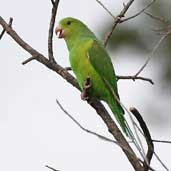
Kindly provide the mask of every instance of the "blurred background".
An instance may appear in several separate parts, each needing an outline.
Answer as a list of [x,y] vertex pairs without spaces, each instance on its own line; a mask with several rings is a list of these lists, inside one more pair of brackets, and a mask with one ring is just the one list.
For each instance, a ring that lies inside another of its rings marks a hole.
[[[1,87],[0,91],[1,95],[0,101],[1,105],[0,110],[0,133],[1,137],[0,144],[0,170],[6,171],[13,170],[29,170],[46,171],[45,165],[49,165],[62,171],[99,170],[99,171],[116,169],[125,170],[131,170],[132,168],[127,159],[119,148],[115,145],[102,141],[97,138],[83,132],[60,110],[55,101],[56,97],[67,110],[85,127],[107,136],[111,137],[101,119],[96,115],[95,111],[84,102],[80,100],[80,93],[60,77],[37,62],[33,61],[25,66],[21,65],[23,61],[31,56],[21,48],[5,33],[0,42],[0,55],[1,59],[0,68]],[[171,140],[171,104],[171,38],[169,35],[161,44],[140,76],[149,77],[154,81],[154,85],[140,80],[119,80],[118,83],[121,100],[128,108],[134,106],[139,109],[150,130],[153,139],[167,140]],[[143,12],[140,16],[119,25],[114,32],[112,37],[107,45],[107,49],[112,59],[115,69],[117,75],[134,75],[144,63],[150,54],[156,44],[162,36],[157,29],[168,27],[171,21],[171,0],[157,0],[146,12],[169,21],[165,22],[153,19]],[[49,22],[51,11],[51,1],[32,0],[28,1],[17,0],[13,1],[6,0],[0,5],[1,16],[8,21],[10,16],[14,18],[13,27],[21,37],[33,47],[45,55],[47,55],[47,41]],[[79,18],[89,26],[99,39],[103,41],[106,34],[111,30],[113,19],[96,1],[89,0],[85,1],[74,0],[71,2],[64,0],[59,3],[56,26],[60,19],[69,16]],[[68,52],[64,41],[57,39],[54,35],[54,51],[57,62],[63,66],[69,66]],[[171,169],[171,165],[168,152],[171,148],[170,144],[155,143],[155,150],[167,167]],[[119,1],[103,0],[102,3],[116,16],[123,8],[123,4],[128,1]],[[150,2],[144,0],[135,2],[127,12],[126,18],[138,12]],[[154,157],[152,161],[152,165],[154,169],[162,171],[164,169]]]

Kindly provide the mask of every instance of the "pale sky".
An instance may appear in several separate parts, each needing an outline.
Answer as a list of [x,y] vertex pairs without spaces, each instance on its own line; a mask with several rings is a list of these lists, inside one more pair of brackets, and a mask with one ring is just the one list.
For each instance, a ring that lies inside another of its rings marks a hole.
[[[0,101],[1,105],[0,112],[0,133],[1,137],[0,142],[0,170],[7,171],[24,171],[49,171],[44,166],[49,165],[61,171],[89,171],[96,170],[100,171],[125,170],[133,170],[127,159],[118,146],[105,142],[82,131],[60,110],[55,101],[56,97],[60,101],[67,110],[84,126],[89,129],[105,135],[111,137],[102,121],[97,115],[93,109],[89,107],[86,103],[80,100],[80,93],[59,76],[39,63],[34,61],[24,66],[20,63],[31,56],[21,48],[20,48],[6,33],[0,42],[0,58],[1,56],[0,71],[1,85],[0,92],[1,96]],[[51,13],[51,1],[39,1],[7,0],[0,5],[1,16],[8,21],[9,17],[13,17],[13,27],[21,37],[33,47],[45,55],[47,55],[47,39],[50,15]],[[118,85],[121,99],[124,104],[128,107],[135,106],[143,113],[145,113],[144,103],[154,101],[159,87],[158,79],[155,75],[155,65],[156,61],[152,61],[145,70],[143,74],[153,78],[156,82],[155,87],[145,82],[120,81]],[[61,0],[57,17],[57,21],[67,16],[77,17],[83,21],[96,33],[99,23],[103,21],[102,15],[109,15],[94,1],[90,0],[84,1],[74,0],[72,3],[66,0]],[[138,59],[133,61],[128,60],[124,61],[118,58],[119,55],[128,56],[128,54],[137,56],[138,52],[131,52],[125,47],[121,53],[117,53],[114,62],[116,73],[129,74],[134,73],[142,65],[143,61]],[[54,37],[54,48],[56,61],[63,66],[69,66],[68,53],[64,41]],[[170,136],[171,126],[167,125],[163,128],[158,127],[149,120],[146,114],[144,114],[144,118],[149,127],[153,136],[157,139],[166,139]],[[171,146],[166,144],[155,144],[156,151],[168,168],[171,168],[170,155],[167,149],[171,150]],[[106,0],[104,4],[116,14],[122,9],[122,3],[113,2]],[[152,164],[153,168],[159,171],[164,170],[154,157]],[[155,102],[166,107],[169,107],[169,102],[161,98],[161,102]]]

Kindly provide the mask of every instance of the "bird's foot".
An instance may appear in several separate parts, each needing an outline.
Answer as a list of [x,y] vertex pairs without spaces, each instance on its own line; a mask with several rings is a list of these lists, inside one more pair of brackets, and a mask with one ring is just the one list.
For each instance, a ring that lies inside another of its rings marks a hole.
[[81,99],[84,100],[89,100],[88,91],[91,87],[92,85],[91,84],[90,77],[87,77],[87,78],[84,83],[83,90],[81,93]]

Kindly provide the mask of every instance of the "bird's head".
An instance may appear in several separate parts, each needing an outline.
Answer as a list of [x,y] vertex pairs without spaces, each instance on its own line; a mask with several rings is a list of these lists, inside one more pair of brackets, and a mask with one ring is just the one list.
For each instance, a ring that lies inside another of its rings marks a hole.
[[94,35],[88,28],[86,25],[79,20],[74,18],[68,17],[63,19],[59,22],[59,26],[57,26],[55,30],[56,34],[57,36],[58,34],[58,38],[64,38],[65,40],[73,38],[74,39],[79,37],[80,38],[81,36],[85,36]]

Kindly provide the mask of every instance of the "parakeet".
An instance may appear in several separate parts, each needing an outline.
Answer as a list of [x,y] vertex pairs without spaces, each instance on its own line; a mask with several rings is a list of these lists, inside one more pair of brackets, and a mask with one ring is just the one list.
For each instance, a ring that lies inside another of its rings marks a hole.
[[[105,101],[108,105],[112,111],[124,133],[125,133],[128,137],[130,133],[130,129],[124,117],[124,111],[117,99],[119,99],[116,76],[114,69],[110,58],[106,50],[101,42],[97,39],[95,35],[84,23],[79,20],[74,18],[69,17],[63,19],[59,22],[59,26],[55,29],[57,36],[59,32],[59,38],[64,38],[68,48],[69,52],[69,58],[72,70],[75,74],[80,87],[83,92],[85,85],[86,80],[89,79],[90,83],[88,92],[88,96],[101,100]],[[82,98],[84,98],[84,94],[82,94]]]

